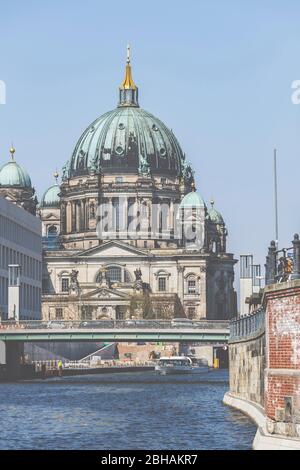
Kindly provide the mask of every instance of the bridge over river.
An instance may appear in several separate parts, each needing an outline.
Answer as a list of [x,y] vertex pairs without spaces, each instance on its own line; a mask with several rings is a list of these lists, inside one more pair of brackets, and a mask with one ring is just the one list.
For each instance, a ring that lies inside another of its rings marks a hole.
[[22,358],[24,354],[24,343],[53,342],[165,342],[198,343],[223,346],[229,339],[229,326],[227,322],[221,321],[190,321],[176,320],[113,320],[73,322],[69,321],[52,321],[48,322],[38,321],[0,322],[0,363],[5,364],[6,375],[12,378],[20,378],[22,374]]
[[9,342],[36,342],[40,341],[55,342],[59,341],[70,342],[79,341],[142,342],[203,342],[207,343],[224,342],[228,342],[229,332],[229,326],[227,322],[221,321],[202,321],[188,322],[156,320],[132,320],[128,321],[120,320],[113,320],[111,321],[91,321],[81,322],[63,321],[65,322],[22,321],[17,323],[7,322],[2,322],[0,330],[0,341]]

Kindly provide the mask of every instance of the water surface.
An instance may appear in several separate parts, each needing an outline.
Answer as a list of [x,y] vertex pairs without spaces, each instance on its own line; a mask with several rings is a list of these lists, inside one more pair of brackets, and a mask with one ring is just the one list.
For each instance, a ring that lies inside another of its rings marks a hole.
[[256,426],[244,415],[222,404],[222,399],[228,388],[228,371],[216,370],[204,376],[158,376],[153,372],[112,374],[106,375],[58,378],[42,381],[0,384],[0,418],[1,424],[0,449],[96,449],[100,450],[135,449],[250,449],[256,432]]

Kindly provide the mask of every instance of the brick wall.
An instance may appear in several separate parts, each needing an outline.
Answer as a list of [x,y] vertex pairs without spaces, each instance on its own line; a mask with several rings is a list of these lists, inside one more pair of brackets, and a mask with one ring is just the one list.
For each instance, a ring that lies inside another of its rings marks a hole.
[[300,365],[300,281],[296,280],[267,286],[264,295],[264,300],[266,307],[266,350],[267,354],[266,361],[265,388],[265,406],[266,414],[270,421],[270,426],[275,432],[290,435],[300,435]]

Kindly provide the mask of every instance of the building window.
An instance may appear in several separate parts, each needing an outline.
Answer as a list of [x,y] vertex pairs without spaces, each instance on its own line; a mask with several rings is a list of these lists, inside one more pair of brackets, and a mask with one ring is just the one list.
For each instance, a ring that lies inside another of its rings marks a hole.
[[18,265],[10,265],[8,266],[9,274],[9,286],[20,286],[20,266]]
[[81,319],[84,320],[92,320],[93,318],[93,306],[89,305],[86,305],[81,307]]
[[198,282],[197,278],[193,273],[186,278],[185,285],[185,293],[189,295],[196,295],[199,293],[198,288]]
[[187,311],[187,315],[189,319],[194,319],[195,317],[195,311],[196,313],[195,307],[188,307]]
[[121,306],[117,306],[116,311],[116,318],[117,320],[121,320],[125,319],[126,307]]
[[107,273],[108,277],[111,282],[122,282],[122,269],[119,267],[114,266],[108,268]]
[[165,292],[166,290],[166,277],[159,277],[158,280],[158,288],[159,292]]
[[58,319],[63,319],[63,308],[56,308],[55,311],[55,318]]
[[[132,283],[132,277],[128,270],[124,268],[117,266],[108,266],[106,269],[106,278],[112,283],[116,282],[119,283]],[[97,276],[96,278],[96,282],[101,282],[103,274],[102,275],[100,271]]]
[[61,281],[61,291],[64,292],[68,292],[69,290],[69,278],[62,278]]
[[188,294],[196,294],[196,281],[194,279],[190,279],[189,281],[188,279]]
[[120,177],[116,177],[115,180],[116,183],[123,183],[123,177],[119,176]]

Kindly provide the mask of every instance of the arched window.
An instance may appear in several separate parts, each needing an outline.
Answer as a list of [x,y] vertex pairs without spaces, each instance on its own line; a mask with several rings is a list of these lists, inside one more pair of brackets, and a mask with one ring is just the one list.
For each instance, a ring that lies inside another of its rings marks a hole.
[[163,270],[158,271],[155,275],[157,279],[157,291],[160,292],[167,292],[169,288],[168,283],[168,279],[170,275],[170,274]]
[[[115,265],[110,266],[106,267],[106,276],[110,283],[132,283],[132,277],[128,270],[125,268]],[[99,273],[96,278],[96,282],[101,282],[101,274]]]
[[121,268],[117,266],[109,266],[107,270],[107,275],[108,279],[112,282],[122,282],[122,268]]
[[195,295],[199,294],[198,280],[196,275],[194,274],[190,274],[186,277],[185,284],[185,290],[186,294],[191,295]]
[[66,293],[69,292],[70,282],[70,273],[66,271],[64,271],[58,274],[59,282],[59,288],[60,292]]

